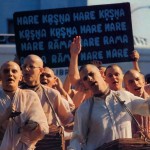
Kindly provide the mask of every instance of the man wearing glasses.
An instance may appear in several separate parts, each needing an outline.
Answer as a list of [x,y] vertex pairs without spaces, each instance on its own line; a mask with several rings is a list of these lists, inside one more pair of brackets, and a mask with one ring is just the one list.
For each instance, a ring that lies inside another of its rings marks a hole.
[[[63,102],[62,98],[59,92],[56,90],[40,84],[40,75],[42,74],[43,70],[43,62],[41,58],[39,56],[35,55],[31,54],[33,55],[29,55],[25,58],[24,63],[22,67],[23,76],[25,83],[25,84],[22,88],[34,90],[38,95],[40,99],[42,106],[48,121],[49,127],[50,132],[49,135],[45,136],[43,140],[47,141],[43,144],[42,145],[42,141],[38,144],[36,150],[43,149],[45,150],[49,148],[54,148],[57,150],[57,145],[58,144],[52,145],[55,147],[51,147],[50,142],[53,140],[48,140],[46,139],[51,138],[51,132],[56,131],[59,133],[59,126],[65,125],[73,121],[73,117],[72,113],[68,110]],[[59,147],[58,147],[59,150],[61,148]]]

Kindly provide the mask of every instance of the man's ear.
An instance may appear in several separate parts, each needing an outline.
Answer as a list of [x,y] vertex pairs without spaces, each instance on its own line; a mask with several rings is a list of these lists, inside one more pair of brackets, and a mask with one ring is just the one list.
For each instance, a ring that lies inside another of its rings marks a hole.
[[126,88],[124,89],[128,91],[127,84],[125,78],[124,78],[123,83],[123,87]]
[[23,74],[21,73],[19,81],[22,81],[23,79]]
[[54,75],[54,78],[56,81],[58,77]]
[[126,85],[124,85],[125,90],[129,91]]
[[40,72],[43,73],[44,69],[45,68],[40,68]]

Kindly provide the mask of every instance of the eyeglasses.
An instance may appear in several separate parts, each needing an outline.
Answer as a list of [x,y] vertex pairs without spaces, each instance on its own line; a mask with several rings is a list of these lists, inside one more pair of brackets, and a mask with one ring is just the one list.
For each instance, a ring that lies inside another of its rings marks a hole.
[[40,68],[42,67],[38,67],[30,65],[22,65],[21,68],[24,69],[32,70],[36,68]]

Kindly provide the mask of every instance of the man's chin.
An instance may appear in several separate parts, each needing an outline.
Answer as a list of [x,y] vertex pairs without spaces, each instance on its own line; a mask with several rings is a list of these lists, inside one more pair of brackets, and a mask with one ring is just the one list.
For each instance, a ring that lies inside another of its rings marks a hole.
[[17,89],[17,87],[16,86],[8,85],[4,87],[3,86],[3,90],[9,92],[11,92]]

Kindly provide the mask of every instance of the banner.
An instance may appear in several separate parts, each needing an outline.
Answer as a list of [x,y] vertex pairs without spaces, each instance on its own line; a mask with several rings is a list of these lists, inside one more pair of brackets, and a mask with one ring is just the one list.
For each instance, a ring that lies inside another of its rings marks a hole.
[[14,13],[15,35],[17,54],[21,61],[29,54],[35,54],[40,56],[43,60],[46,65],[52,68],[63,67],[68,67],[70,60],[70,55],[69,51],[70,45],[73,39],[76,35],[80,35],[82,39],[82,50],[79,56],[79,65],[89,63],[93,60],[99,60],[103,63],[126,62],[131,61],[130,56],[131,53],[134,49],[133,44],[133,40],[131,19],[130,4],[128,3],[121,3],[115,4],[100,5],[80,7],[66,8],[56,9],[42,10],[19,12]]

